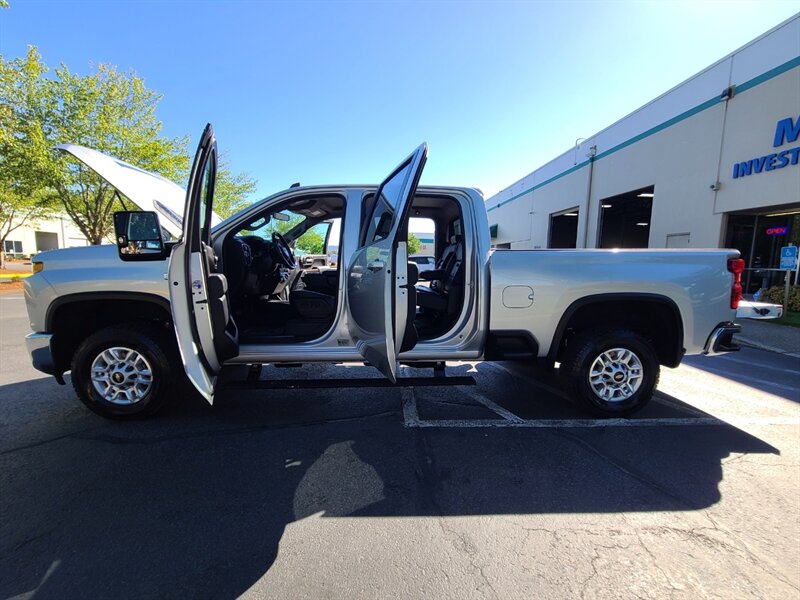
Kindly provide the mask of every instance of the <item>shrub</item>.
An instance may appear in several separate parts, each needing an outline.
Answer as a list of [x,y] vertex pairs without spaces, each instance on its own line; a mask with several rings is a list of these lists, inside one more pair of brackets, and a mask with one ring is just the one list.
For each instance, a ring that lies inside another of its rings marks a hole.
[[[777,304],[782,304],[784,297],[784,286],[773,286],[762,292],[759,300],[766,302],[771,302]],[[800,312],[800,286],[796,285],[790,286],[789,293],[789,298],[787,310],[795,312]]]

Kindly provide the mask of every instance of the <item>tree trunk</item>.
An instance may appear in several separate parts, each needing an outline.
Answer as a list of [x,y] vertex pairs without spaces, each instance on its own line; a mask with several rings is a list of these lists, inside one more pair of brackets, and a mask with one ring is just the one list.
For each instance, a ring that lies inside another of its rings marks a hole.
[[4,247],[0,247],[0,269],[4,269],[5,267],[5,254]]

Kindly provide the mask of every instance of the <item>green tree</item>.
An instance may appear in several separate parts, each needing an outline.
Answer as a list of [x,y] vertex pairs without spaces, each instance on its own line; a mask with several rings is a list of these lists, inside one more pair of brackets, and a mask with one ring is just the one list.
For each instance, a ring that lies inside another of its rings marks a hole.
[[307,231],[296,240],[296,247],[304,251],[309,254],[322,254],[324,251],[325,240],[320,229],[324,230],[327,225],[316,225]]
[[409,232],[408,239],[408,255],[410,256],[419,253],[422,247],[422,243],[418,237],[413,233]]
[[245,173],[234,174],[224,156],[220,159],[214,193],[214,212],[226,219],[252,203],[252,195],[256,192],[257,182]]
[[[134,72],[120,72],[110,65],[100,64],[96,71],[84,76],[73,73],[63,64],[54,70],[54,77],[47,77],[48,70],[35,47],[30,47],[26,57],[10,61],[0,60],[2,71],[0,119],[15,123],[17,129],[5,138],[6,142],[1,151],[3,161],[15,165],[17,174],[23,172],[42,198],[56,201],[91,243],[100,245],[112,231],[111,214],[121,208],[116,192],[110,185],[77,161],[53,148],[58,144],[68,142],[90,147],[185,185],[189,168],[188,136],[170,138],[162,135],[162,123],[156,118],[155,109],[163,96],[146,87],[144,80]],[[232,213],[244,203],[245,196],[253,192],[256,184],[249,176],[234,174],[225,163],[218,173],[217,185],[220,214]]]
[[29,119],[30,107],[41,104],[42,90],[37,84],[44,72],[43,66],[36,60],[21,59],[7,63],[0,55],[0,269],[4,264],[4,243],[11,233],[32,220],[48,216],[52,212],[53,198],[41,184],[41,180],[46,178],[47,169],[41,158],[47,147],[46,137],[38,119]]
[[[101,64],[96,72],[86,76],[71,73],[65,65],[55,69],[56,78],[47,82],[49,101],[46,125],[52,145],[67,141],[90,147],[171,179],[179,181],[188,169],[187,138],[166,138],[161,135],[162,123],[155,117],[155,108],[162,97],[156,92],[145,87],[144,81],[133,72],[123,73],[110,66]],[[53,163],[52,182],[63,208],[92,244],[101,244],[111,231],[111,214],[119,205],[112,187],[77,161],[50,153]]]

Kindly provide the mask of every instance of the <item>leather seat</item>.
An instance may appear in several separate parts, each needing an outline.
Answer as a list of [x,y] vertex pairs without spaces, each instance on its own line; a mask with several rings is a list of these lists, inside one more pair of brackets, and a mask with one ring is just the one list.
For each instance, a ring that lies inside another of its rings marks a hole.
[[435,269],[420,273],[420,279],[431,281],[430,287],[416,286],[417,302],[420,307],[439,313],[450,314],[458,310],[459,300],[458,290],[461,286],[463,281],[463,268],[464,246],[460,235],[451,235],[450,244],[447,245],[438,261]]

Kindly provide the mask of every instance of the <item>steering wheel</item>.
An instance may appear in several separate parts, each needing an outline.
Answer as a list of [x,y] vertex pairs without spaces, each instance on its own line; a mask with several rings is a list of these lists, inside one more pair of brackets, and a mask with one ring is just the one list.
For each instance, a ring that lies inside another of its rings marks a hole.
[[296,260],[292,250],[289,244],[281,234],[277,232],[272,232],[272,240],[273,246],[277,251],[280,262],[285,266],[290,269],[296,268]]

